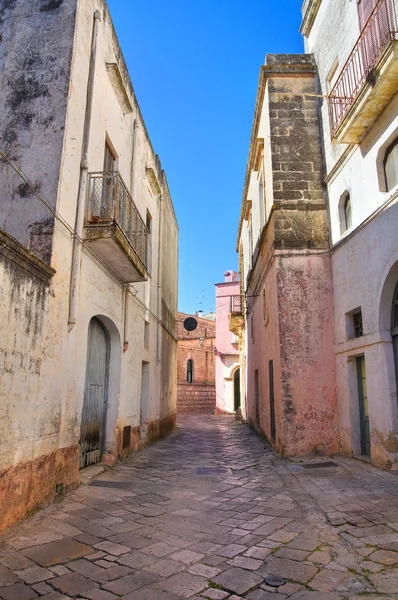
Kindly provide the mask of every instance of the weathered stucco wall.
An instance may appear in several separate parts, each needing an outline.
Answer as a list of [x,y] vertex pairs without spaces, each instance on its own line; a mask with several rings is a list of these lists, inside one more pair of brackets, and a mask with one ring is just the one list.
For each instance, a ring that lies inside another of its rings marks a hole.
[[[76,28],[68,28],[68,14],[72,19],[71,1],[58,2],[59,12],[53,10],[49,24],[47,11],[39,10],[44,3],[15,1],[7,4],[6,18],[19,18],[21,5],[34,15],[24,21],[26,40],[36,35],[40,18],[43,27],[58,29],[73,48],[71,60],[71,78],[64,90],[62,79],[58,89],[63,95],[57,106],[60,116],[65,103],[64,122],[60,124],[62,148],[58,136],[47,138],[45,123],[37,135],[38,147],[20,145],[19,164],[33,165],[40,160],[43,170],[51,169],[56,192],[40,190],[57,200],[56,210],[72,227],[75,222],[80,176],[90,54],[95,11],[100,10],[96,67],[94,73],[92,122],[87,154],[88,172],[103,170],[105,142],[110,143],[116,154],[116,165],[132,195],[143,220],[150,214],[152,259],[147,282],[124,285],[84,244],[78,265],[76,324],[68,328],[70,282],[73,240],[70,232],[60,220],[55,219],[51,265],[56,271],[37,305],[33,306],[40,288],[5,273],[0,319],[9,324],[9,310],[22,312],[25,316],[19,320],[14,316],[9,327],[8,353],[17,353],[6,375],[7,391],[12,385],[13,395],[6,391],[5,416],[0,421],[0,438],[4,443],[1,448],[0,470],[9,490],[18,490],[21,477],[29,474],[30,497],[10,496],[3,522],[11,523],[42,501],[52,500],[54,486],[71,485],[78,481],[79,445],[86,370],[89,321],[94,317],[101,321],[109,337],[110,352],[105,459],[110,462],[167,432],[174,424],[176,408],[176,340],[178,229],[164,173],[151,145],[104,0],[80,0],[76,16]],[[31,197],[29,206],[34,218],[48,217],[38,199]],[[58,44],[54,51],[55,63],[64,68],[63,46]],[[26,205],[16,203],[15,222],[24,222]],[[106,63],[117,63],[120,79],[112,81]],[[122,448],[124,427],[131,427],[130,448]],[[42,485],[40,473],[45,473],[50,487]],[[35,308],[33,320],[28,323],[26,315]],[[59,177],[55,168],[61,149]],[[51,111],[43,103],[42,110],[51,117]],[[25,340],[22,335],[23,327],[30,328]],[[0,139],[4,131],[4,121],[0,121]],[[12,409],[13,405],[22,407],[20,412]],[[20,352],[22,369],[17,366]],[[13,504],[19,507],[17,511],[10,510]],[[136,132],[136,145],[134,150],[134,127]],[[58,23],[65,17],[65,26]]]
[[[1,32],[0,57],[0,149],[21,168],[37,190],[46,198],[53,210],[56,206],[62,149],[74,35],[76,8],[76,0],[64,0],[54,3],[44,0],[9,0],[0,4],[0,28]],[[0,178],[2,183],[0,191],[0,226],[47,262],[51,261],[51,234],[53,227],[53,218],[48,209],[36,200],[26,184],[20,179],[16,179],[13,170],[5,163],[0,160]]]
[[[335,293],[335,316],[338,398],[343,450],[348,454],[360,454],[359,404],[355,360],[356,356],[365,355],[372,461],[379,466],[388,467],[397,461],[398,451],[398,417],[397,390],[391,334],[391,314],[394,289],[398,281],[398,247],[396,233],[396,225],[398,217],[398,204],[397,201],[353,237],[335,249],[332,262]],[[351,311],[362,309],[364,335],[355,339],[350,333]]]
[[78,452],[77,445],[63,446],[60,435],[63,398],[60,394],[49,398],[46,393],[46,365],[51,359],[53,348],[48,336],[49,319],[48,315],[51,298],[50,282],[54,272],[43,262],[37,259],[15,240],[0,230],[0,330],[2,330],[0,351],[0,532],[22,517],[39,503],[49,501],[79,480],[77,456]]

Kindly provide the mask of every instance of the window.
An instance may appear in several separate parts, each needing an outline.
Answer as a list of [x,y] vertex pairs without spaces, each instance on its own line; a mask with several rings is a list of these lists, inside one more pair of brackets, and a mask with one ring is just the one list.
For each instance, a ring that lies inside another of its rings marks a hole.
[[346,332],[347,340],[352,339],[359,338],[364,335],[363,320],[362,311],[360,306],[348,312],[345,316],[346,322]]
[[340,197],[339,207],[340,229],[340,233],[342,234],[349,229],[352,225],[352,211],[350,193],[346,192]]
[[263,316],[264,324],[267,325],[269,316],[268,309],[267,295],[266,291],[266,287],[264,287],[263,292]]
[[384,169],[386,184],[387,191],[389,191],[395,187],[398,183],[398,137],[389,147],[386,152],[384,160]]
[[188,383],[192,383],[193,381],[193,362],[190,358],[187,362],[187,381]]

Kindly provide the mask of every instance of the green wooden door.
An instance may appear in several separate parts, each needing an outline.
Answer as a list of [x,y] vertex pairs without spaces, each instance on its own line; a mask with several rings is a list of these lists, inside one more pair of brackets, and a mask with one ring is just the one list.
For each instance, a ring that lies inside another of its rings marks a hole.
[[366,368],[364,355],[356,359],[357,366],[358,388],[359,404],[360,420],[361,454],[366,456],[370,456],[370,450],[371,446],[370,437],[369,414],[368,407],[367,386],[366,381]]

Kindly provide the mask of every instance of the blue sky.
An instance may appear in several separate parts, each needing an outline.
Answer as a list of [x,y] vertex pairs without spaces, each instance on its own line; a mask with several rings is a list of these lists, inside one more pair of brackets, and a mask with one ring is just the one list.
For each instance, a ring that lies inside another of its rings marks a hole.
[[267,53],[294,53],[304,51],[299,31],[302,0],[151,0],[107,0],[151,140],[166,172],[180,229],[179,254],[179,310],[190,313],[202,309],[207,312],[215,308],[214,283],[223,281],[224,270],[237,269],[235,246],[239,214],[259,71]]

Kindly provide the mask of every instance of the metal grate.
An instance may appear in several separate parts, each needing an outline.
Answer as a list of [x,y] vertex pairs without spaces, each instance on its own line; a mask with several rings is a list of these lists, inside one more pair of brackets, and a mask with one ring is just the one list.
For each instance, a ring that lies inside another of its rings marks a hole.
[[356,338],[363,336],[363,321],[362,312],[360,311],[358,312],[353,314],[353,318],[355,335]]
[[88,196],[86,220],[86,225],[97,225],[101,226],[112,225],[118,225],[123,232],[138,257],[145,267],[147,266],[147,248],[148,230],[119,172],[98,172],[89,174]]

